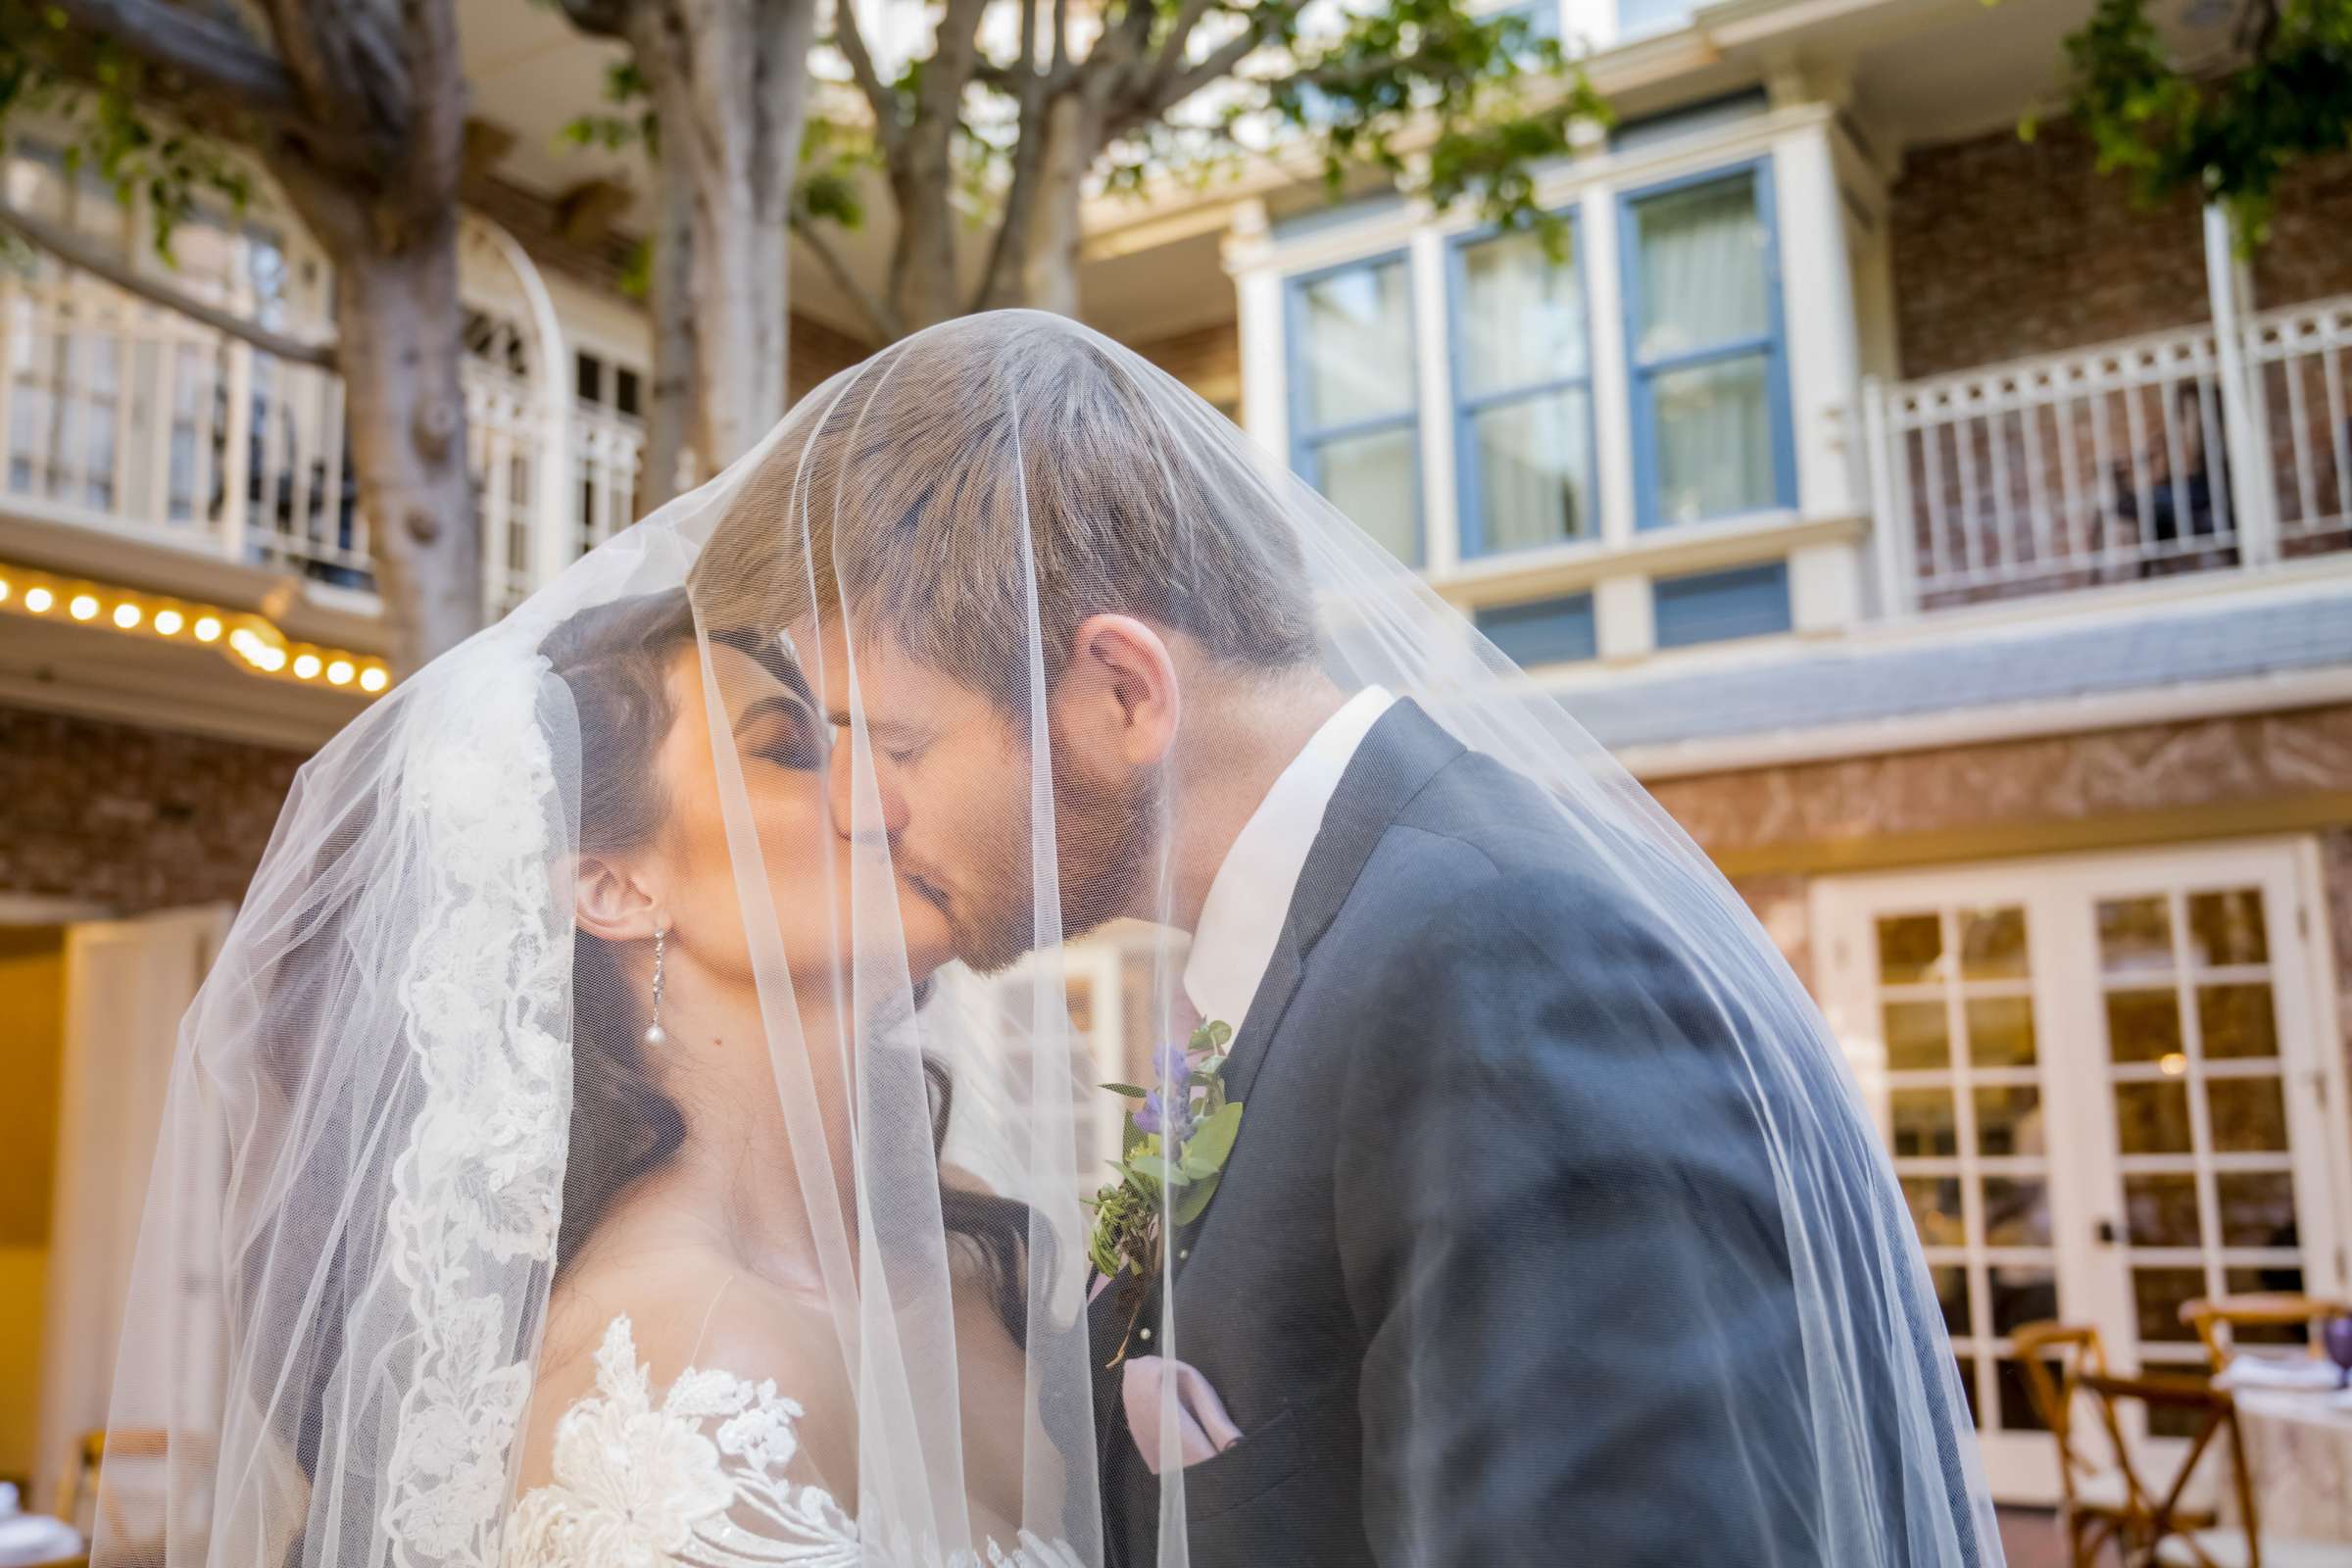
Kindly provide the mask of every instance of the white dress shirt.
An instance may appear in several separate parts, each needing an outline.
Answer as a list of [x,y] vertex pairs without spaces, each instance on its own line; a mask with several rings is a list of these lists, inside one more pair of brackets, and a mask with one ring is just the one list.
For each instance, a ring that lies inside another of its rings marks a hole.
[[1222,1021],[1239,1031],[1260,984],[1289,912],[1297,883],[1337,786],[1367,733],[1396,700],[1390,692],[1375,685],[1358,692],[1330,716],[1277,779],[1232,844],[1211,883],[1194,937],[1183,978],[1184,992],[1200,1019]]

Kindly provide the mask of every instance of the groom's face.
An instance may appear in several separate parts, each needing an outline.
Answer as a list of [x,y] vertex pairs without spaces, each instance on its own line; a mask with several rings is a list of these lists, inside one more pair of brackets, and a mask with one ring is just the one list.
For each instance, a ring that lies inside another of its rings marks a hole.
[[[956,957],[984,973],[1004,968],[1044,939],[1076,937],[1124,911],[1153,841],[1157,800],[1153,775],[1110,767],[1051,739],[1051,814],[1058,874],[1057,909],[1039,910],[1032,848],[1046,821],[1035,808],[1033,752],[1027,716],[1008,713],[992,696],[898,651],[886,637],[858,637],[854,686],[848,647],[837,624],[821,636],[822,701],[834,731],[830,777],[834,819],[848,835],[886,835],[901,887],[932,904],[948,922]],[[862,719],[865,744],[858,745],[853,719]]]

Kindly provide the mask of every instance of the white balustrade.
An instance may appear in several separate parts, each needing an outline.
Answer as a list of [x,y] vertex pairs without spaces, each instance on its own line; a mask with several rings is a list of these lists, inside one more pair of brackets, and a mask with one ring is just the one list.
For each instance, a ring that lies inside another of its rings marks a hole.
[[[2242,401],[2223,395],[2226,370],[2211,326],[2198,326],[1899,384],[1871,383],[1864,412],[1883,573],[1893,612],[2124,581],[2352,547],[2352,407],[2346,403],[2344,355],[2352,348],[2352,298],[2265,312],[2244,321],[2242,350],[2252,394]],[[2232,475],[2229,453],[2263,454],[2261,472]],[[2236,406],[2256,424],[2252,441],[2232,440]]]
[[[0,509],[162,543],[232,562],[277,567],[332,589],[370,594],[369,539],[347,446],[342,380],[320,368],[288,363],[87,276],[0,279]],[[555,560],[571,561],[632,519],[643,438],[639,419],[581,405],[567,418],[569,516],[578,534],[558,555],[538,552],[548,405],[527,357],[474,347],[463,366],[470,463],[481,523],[485,605],[500,615],[536,588]]]

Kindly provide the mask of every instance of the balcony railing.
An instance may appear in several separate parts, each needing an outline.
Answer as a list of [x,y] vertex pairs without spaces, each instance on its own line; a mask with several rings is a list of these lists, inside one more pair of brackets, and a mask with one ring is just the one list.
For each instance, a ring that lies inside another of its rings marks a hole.
[[2352,400],[2347,400],[2345,355],[2352,350],[2352,296],[2272,311],[2246,319],[2228,344],[2205,325],[1914,382],[1867,387],[1864,415],[1884,590],[1895,613],[2352,549]]
[[[370,594],[368,521],[360,511],[346,435],[343,383],[331,371],[281,360],[87,277],[0,281],[0,434],[6,441],[0,507],[22,514],[128,534],[235,563],[278,567],[333,588]],[[574,404],[558,418],[526,364],[469,355],[464,368],[469,458],[482,530],[484,602],[494,615],[513,608],[549,574],[631,519],[643,442],[639,420],[607,409]],[[564,490],[561,512],[541,493],[551,466]]]

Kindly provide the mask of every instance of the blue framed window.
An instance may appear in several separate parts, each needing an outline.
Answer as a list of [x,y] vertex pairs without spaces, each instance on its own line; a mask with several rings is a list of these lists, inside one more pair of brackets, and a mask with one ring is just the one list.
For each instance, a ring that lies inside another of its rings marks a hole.
[[1765,564],[1661,579],[1652,584],[1654,644],[1662,649],[1788,632],[1793,625],[1787,562],[1776,562]]
[[1526,667],[1590,660],[1597,656],[1597,631],[1593,597],[1588,592],[1553,599],[1481,609],[1474,612],[1474,626],[1517,664]]
[[1627,37],[1659,32],[1687,24],[1695,9],[1694,0],[1617,0],[1618,36]]
[[1409,270],[1400,252],[1290,279],[1286,312],[1292,462],[1295,469],[1374,539],[1409,565],[1422,562],[1418,420]]
[[1621,199],[1621,262],[1630,362],[1638,523],[1646,528],[1795,506],[1795,478],[1777,237],[1769,165],[1759,161],[1629,193]]
[[1588,309],[1579,234],[1571,218],[1564,256],[1552,258],[1532,232],[1485,233],[1458,241],[1450,248],[1449,304],[1458,505],[1462,554],[1468,558],[1595,537],[1597,531]]

